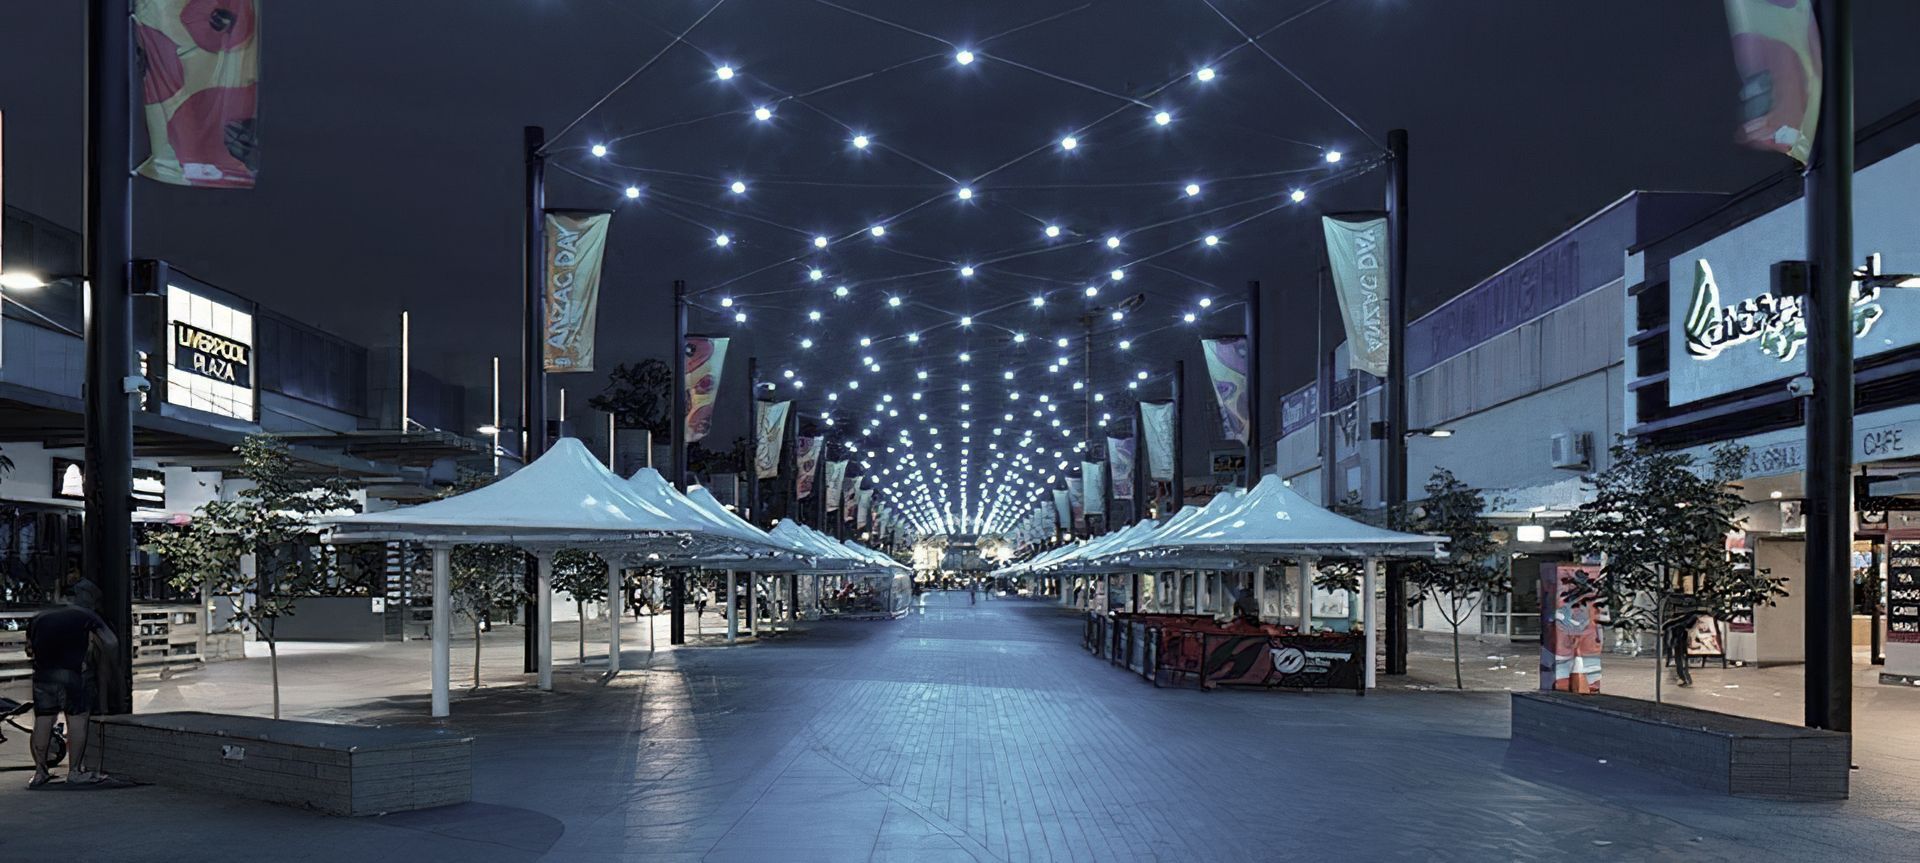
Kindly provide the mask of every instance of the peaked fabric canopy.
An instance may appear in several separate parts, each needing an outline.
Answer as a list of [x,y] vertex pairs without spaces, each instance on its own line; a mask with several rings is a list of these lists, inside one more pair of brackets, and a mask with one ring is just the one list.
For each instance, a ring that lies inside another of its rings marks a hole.
[[1334,513],[1309,501],[1271,474],[1229,508],[1216,512],[1212,505],[1181,528],[1156,534],[1149,545],[1129,553],[1139,559],[1180,565],[1179,558],[1190,555],[1209,558],[1224,555],[1247,564],[1284,556],[1371,557],[1440,557],[1445,538],[1394,531],[1369,525]]
[[503,543],[527,546],[596,546],[624,544],[663,550],[692,547],[696,534],[714,534],[713,526],[690,512],[640,498],[627,483],[608,470],[576,439],[562,438],[531,464],[484,487],[440,500],[381,512],[356,514],[327,519],[333,542],[412,540],[433,543]]

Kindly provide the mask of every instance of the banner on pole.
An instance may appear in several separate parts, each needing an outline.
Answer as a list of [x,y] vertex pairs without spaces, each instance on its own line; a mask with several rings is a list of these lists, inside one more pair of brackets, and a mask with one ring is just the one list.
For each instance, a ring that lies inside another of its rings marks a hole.
[[1823,88],[1823,65],[1812,0],[1725,0],[1734,57],[1740,79],[1741,124],[1736,135],[1739,141],[1748,147],[1785,154],[1806,165],[1814,138]]
[[1084,508],[1088,515],[1105,515],[1105,466],[1102,462],[1082,461],[1082,476],[1085,494]]
[[1116,500],[1132,500],[1134,495],[1134,479],[1136,439],[1107,437],[1107,461],[1111,467],[1112,497]]
[[549,372],[588,372],[594,369],[597,304],[607,232],[612,213],[602,212],[549,211],[545,213],[546,285],[546,316],[543,337],[544,369]]
[[684,359],[683,367],[686,410],[684,439],[688,444],[702,440],[711,430],[718,387],[724,373],[724,363],[730,341],[727,337],[688,336],[683,347]]
[[824,440],[821,436],[806,437],[801,436],[796,438],[796,499],[806,499],[811,497],[815,481],[816,469]]
[[1323,215],[1322,225],[1334,288],[1345,326],[1351,367],[1384,379],[1388,370],[1389,339],[1386,302],[1389,284],[1387,218],[1380,216],[1351,221]]
[[1085,485],[1082,477],[1068,477],[1066,481],[1067,491],[1071,512],[1073,530],[1082,531],[1086,530]]
[[839,511],[843,498],[842,492],[848,461],[827,461],[826,470],[825,509],[829,512]]
[[757,478],[768,479],[778,476],[787,416],[791,405],[791,401],[773,402],[759,401],[755,409],[758,444],[755,455],[755,470]]
[[1224,438],[1246,444],[1249,426],[1248,359],[1248,342],[1246,336],[1228,336],[1202,340],[1203,352],[1212,386],[1221,411],[1222,433]]
[[847,476],[844,481],[840,511],[842,521],[853,521],[858,498],[860,476]]
[[1068,491],[1063,488],[1052,489],[1053,500],[1058,529],[1062,531],[1071,531],[1073,527],[1070,501]]
[[1174,473],[1174,460],[1173,445],[1174,441],[1175,405],[1170,402],[1141,402],[1148,463],[1148,479],[1159,481],[1171,481]]
[[857,514],[856,525],[864,529],[870,524],[872,509],[872,499],[873,489],[867,488],[856,488],[856,508]]
[[223,188],[251,188],[256,184],[259,150],[256,131],[259,52],[258,18],[256,0],[144,0],[134,3],[134,38],[151,155],[137,168],[141,176],[175,185]]

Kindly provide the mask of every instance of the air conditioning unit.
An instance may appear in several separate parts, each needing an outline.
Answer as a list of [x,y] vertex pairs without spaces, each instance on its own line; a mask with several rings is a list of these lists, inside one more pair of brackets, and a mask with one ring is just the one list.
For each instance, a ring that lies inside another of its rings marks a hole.
[[1571,432],[1555,433],[1551,438],[1551,463],[1554,468],[1585,470],[1590,466],[1590,435],[1585,432]]

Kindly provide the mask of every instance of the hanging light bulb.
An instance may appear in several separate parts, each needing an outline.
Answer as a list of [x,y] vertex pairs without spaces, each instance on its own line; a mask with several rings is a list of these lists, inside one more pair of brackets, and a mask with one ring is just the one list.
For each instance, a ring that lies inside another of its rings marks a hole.
[[844,285],[839,285],[834,290],[834,296],[842,298],[848,296],[850,290]]
[[815,281],[819,281],[823,279],[824,275],[823,271],[817,268],[809,269],[808,275],[810,280]]
[[729,65],[722,65],[716,68],[715,73],[718,79],[723,80],[731,80],[735,74],[735,70]]
[[1076,149],[1078,145],[1078,141],[1076,137],[1069,135],[1061,138],[1060,145],[1063,150],[1070,151]]
[[762,122],[768,121],[772,118],[772,113],[770,109],[764,106],[754,108],[753,115],[755,119]]
[[595,143],[591,148],[592,155],[596,157],[605,157],[608,152],[608,148],[603,144]]
[[625,190],[625,196],[629,199],[636,199],[641,195],[641,190],[636,186],[628,186]]
[[1195,72],[1194,77],[1201,82],[1211,82],[1216,76],[1215,70],[1210,67],[1202,67]]
[[1211,235],[1211,234],[1204,237],[1204,244],[1210,247],[1217,246],[1220,241],[1217,235]]
[[1056,225],[1047,225],[1044,230],[1045,237],[1056,238],[1061,235],[1061,229]]
[[973,191],[968,187],[963,186],[957,190],[957,196],[961,201],[970,200],[973,196]]
[[1198,184],[1189,183],[1184,188],[1184,193],[1189,197],[1196,197],[1200,194],[1201,188]]
[[1159,111],[1153,116],[1153,120],[1157,125],[1164,126],[1168,125],[1171,120],[1171,116],[1169,112],[1163,111]]
[[1289,193],[1290,200],[1295,203],[1302,203],[1306,198],[1306,193],[1304,190],[1296,189]]
[[974,61],[975,55],[971,51],[962,49],[955,54],[955,61],[961,65],[969,65]]
[[1325,155],[1325,160],[1329,163],[1339,163],[1343,157],[1342,151],[1336,150],[1328,150]]
[[855,148],[865,150],[870,144],[870,138],[863,134],[856,134],[852,139],[852,143]]
[[872,236],[877,238],[885,235],[887,229],[882,225],[875,225],[870,227],[869,231]]
[[730,245],[731,239],[729,235],[725,233],[721,233],[715,236],[714,241],[715,245],[719,247],[726,247]]
[[823,236],[817,236],[813,238],[813,245],[817,248],[823,249],[827,247],[829,243],[828,237]]
[[970,265],[965,265],[960,268],[959,273],[963,278],[971,278],[975,273],[975,268]]

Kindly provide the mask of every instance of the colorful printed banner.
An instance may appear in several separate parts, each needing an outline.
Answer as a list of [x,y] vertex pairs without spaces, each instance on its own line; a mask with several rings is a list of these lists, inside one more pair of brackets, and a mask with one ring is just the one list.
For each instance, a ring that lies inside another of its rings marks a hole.
[[1349,221],[1323,215],[1322,224],[1335,291],[1345,324],[1351,368],[1384,378],[1387,374],[1389,348],[1387,306],[1389,283],[1387,221],[1385,216]]
[[811,496],[817,471],[816,469],[825,438],[818,436],[808,437],[802,436],[796,438],[796,499],[806,499]]
[[1105,511],[1105,465],[1099,462],[1082,461],[1082,476],[1085,493],[1085,512],[1090,515],[1103,515]]
[[756,402],[755,412],[757,428],[757,446],[755,456],[755,470],[757,478],[768,479],[778,476],[787,416],[791,405],[791,401],[773,402]]
[[1070,506],[1073,530],[1083,532],[1086,528],[1086,517],[1084,483],[1082,477],[1068,477],[1066,480],[1067,494]]
[[1148,479],[1158,481],[1171,481],[1174,473],[1174,443],[1175,405],[1170,401],[1161,403],[1144,402],[1140,404],[1143,420],[1143,430],[1147,447]]
[[1786,154],[1806,165],[1816,129],[1823,84],[1823,67],[1812,0],[1726,0],[1725,4],[1736,65],[1741,81],[1740,94],[1742,122],[1736,137],[1751,148]]
[[597,304],[607,232],[613,214],[605,212],[548,211],[545,215],[546,253],[546,317],[543,337],[545,370],[551,372],[588,372],[594,369]]
[[725,359],[730,342],[730,338],[689,336],[683,346],[684,360],[683,366],[686,410],[684,437],[686,444],[702,440],[711,429],[718,386],[723,376]]
[[1134,496],[1134,486],[1135,452],[1136,442],[1134,438],[1119,438],[1107,437],[1107,461],[1111,467],[1112,497],[1116,500],[1132,500]]
[[1202,345],[1208,371],[1221,412],[1223,438],[1247,444],[1249,410],[1248,375],[1248,343],[1245,336],[1230,336],[1213,339],[1202,339]]
[[843,500],[842,488],[844,483],[848,462],[843,461],[829,461],[826,466],[825,510],[829,512],[838,511]]
[[1068,491],[1062,488],[1051,489],[1053,499],[1058,530],[1065,531],[1071,531],[1073,527],[1071,504]]
[[255,0],[143,0],[134,4],[134,36],[151,155],[137,169],[142,176],[174,185],[249,189],[256,184],[259,151],[256,130],[259,53],[258,18]]

